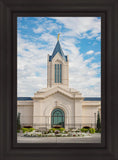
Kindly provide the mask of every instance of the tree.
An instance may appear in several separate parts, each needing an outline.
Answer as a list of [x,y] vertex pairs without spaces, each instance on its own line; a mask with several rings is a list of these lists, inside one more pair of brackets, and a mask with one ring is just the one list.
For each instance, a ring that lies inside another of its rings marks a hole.
[[20,118],[20,114],[22,114],[18,112],[17,117],[17,130],[20,130],[21,129]]
[[97,128],[99,132],[101,128],[101,123],[99,111],[98,110],[97,119]]

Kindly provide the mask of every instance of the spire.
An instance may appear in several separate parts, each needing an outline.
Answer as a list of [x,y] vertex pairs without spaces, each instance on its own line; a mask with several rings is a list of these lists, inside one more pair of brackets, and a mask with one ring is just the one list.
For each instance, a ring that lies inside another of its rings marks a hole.
[[59,41],[60,40],[58,40],[52,55],[52,59],[57,53],[61,53],[59,54],[65,59],[63,60],[67,60],[65,58],[65,56],[62,49],[60,44]]
[[65,56],[61,47],[59,40],[60,32],[57,37],[57,43],[53,51],[52,56],[49,56],[49,61],[51,61],[56,54],[59,53],[60,53],[60,54],[66,62],[67,60],[67,56]]
[[59,32],[57,39],[58,42],[59,40],[59,38],[60,34]]

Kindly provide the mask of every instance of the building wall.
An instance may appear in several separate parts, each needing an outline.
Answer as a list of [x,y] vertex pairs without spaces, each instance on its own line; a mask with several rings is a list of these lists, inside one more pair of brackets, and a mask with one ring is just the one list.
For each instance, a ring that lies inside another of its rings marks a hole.
[[44,127],[46,122],[47,127],[50,128],[51,126],[51,113],[55,108],[59,108],[63,110],[65,114],[65,123],[74,123],[75,110],[74,109],[74,100],[69,98],[69,97],[66,96],[59,93],[56,93],[44,99],[40,99],[38,100],[34,99],[34,108],[33,112],[34,116],[33,119],[33,123],[35,124],[40,122],[41,124],[45,124],[41,126]]
[[[65,123],[68,124],[73,124],[73,128],[75,127],[79,128],[80,126],[80,128],[84,126],[95,127],[95,123],[97,122],[97,114],[98,110],[100,110],[101,105],[100,101],[82,101],[75,99],[75,100],[59,93],[56,93],[44,99],[35,99],[32,101],[18,101],[17,104],[17,112],[20,112],[21,114],[21,123],[24,125],[33,125],[34,128],[41,128],[39,127],[50,128],[51,126],[51,113],[55,108],[59,108],[63,110],[65,114]],[[69,126],[65,127],[68,128],[69,128]]]
[[26,125],[32,125],[33,121],[33,102],[29,101],[18,101],[17,104],[17,114],[18,112],[21,113],[20,117],[20,121],[22,125],[22,127]]
[[[75,99],[75,128],[80,128],[81,128],[82,118],[82,104],[83,100]],[[78,126],[79,126],[80,127],[78,127]]]
[[[59,85],[58,86],[60,85],[65,87],[69,87],[69,64],[68,60],[66,63],[65,61],[59,53],[57,53],[54,58],[53,58],[51,62],[49,60],[49,56],[48,54],[47,69],[47,87],[51,87],[55,86]],[[55,64],[62,64],[62,83],[55,83]],[[69,58],[68,55],[67,58]]]
[[97,122],[97,116],[99,109],[100,107],[101,109],[101,102],[99,101],[83,101],[82,108],[82,116],[83,116],[82,120],[83,128],[85,126],[96,127],[96,125],[95,125]]

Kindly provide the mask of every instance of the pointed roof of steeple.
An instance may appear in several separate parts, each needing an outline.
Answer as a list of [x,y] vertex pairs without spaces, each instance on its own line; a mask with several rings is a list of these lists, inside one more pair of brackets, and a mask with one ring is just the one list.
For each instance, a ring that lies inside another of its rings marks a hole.
[[55,55],[59,52],[62,57],[63,57],[66,62],[67,60],[67,56],[65,56],[60,44],[59,39],[59,35],[61,34],[58,34],[57,42],[53,52],[51,57],[50,55],[49,57],[49,61],[51,61]]
[[52,59],[59,51],[60,55],[65,59],[63,60],[66,60],[65,57],[64,53],[61,47],[59,40],[58,40],[52,55]]

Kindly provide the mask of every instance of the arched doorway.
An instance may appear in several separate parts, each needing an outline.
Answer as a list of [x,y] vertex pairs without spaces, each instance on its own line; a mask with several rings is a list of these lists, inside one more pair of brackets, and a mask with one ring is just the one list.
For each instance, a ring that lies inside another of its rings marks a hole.
[[53,110],[51,114],[51,127],[54,128],[55,126],[59,126],[63,128],[64,128],[65,115],[63,110],[59,108],[57,108]]

